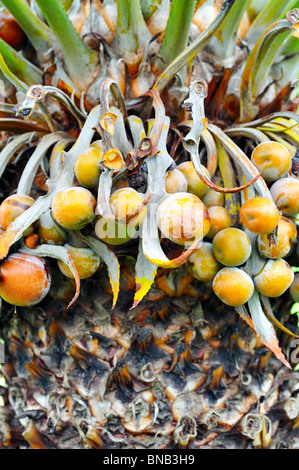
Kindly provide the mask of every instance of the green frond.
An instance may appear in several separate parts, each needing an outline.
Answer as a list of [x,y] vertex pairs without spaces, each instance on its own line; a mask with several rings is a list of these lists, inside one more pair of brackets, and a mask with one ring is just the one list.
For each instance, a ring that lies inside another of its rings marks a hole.
[[78,34],[72,23],[69,19],[61,4],[58,0],[35,0],[43,14],[61,48],[65,67],[71,79],[79,90],[86,90],[96,77],[99,71],[98,57],[97,54],[86,46]]

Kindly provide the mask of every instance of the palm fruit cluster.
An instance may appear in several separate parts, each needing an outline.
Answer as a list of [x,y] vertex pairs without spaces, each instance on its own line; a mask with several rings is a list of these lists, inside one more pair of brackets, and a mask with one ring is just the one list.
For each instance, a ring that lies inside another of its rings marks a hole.
[[2,447],[65,448],[237,448],[298,447],[298,371],[288,371],[296,366],[296,356],[292,342],[298,333],[295,315],[290,315],[290,308],[299,298],[299,282],[293,268],[297,263],[297,229],[299,206],[298,154],[299,122],[293,90],[297,69],[292,60],[297,46],[299,12],[294,1],[283,6],[264,2],[259,12],[253,1],[187,1],[182,17],[182,2],[161,0],[46,1],[4,0],[3,22],[11,21],[16,29],[12,39],[3,31],[0,42],[0,67],[5,87],[0,117],[1,132],[0,173],[3,184],[0,211],[0,294],[2,301],[1,335],[6,344],[6,361],[1,370],[7,384],[1,390],[4,405],[0,410],[0,434]]

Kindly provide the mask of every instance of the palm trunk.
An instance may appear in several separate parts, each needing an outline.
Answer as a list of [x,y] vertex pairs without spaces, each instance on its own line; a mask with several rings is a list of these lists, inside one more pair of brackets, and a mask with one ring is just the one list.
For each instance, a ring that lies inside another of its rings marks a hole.
[[[82,287],[82,292],[76,304],[66,314],[64,297],[71,294],[70,282],[60,279],[58,272],[52,292],[52,298],[28,310],[7,308],[1,318],[1,330],[6,348],[6,362],[2,369],[8,386],[0,388],[4,401],[1,416],[5,423],[1,428],[2,440],[8,447],[61,448],[133,448],[146,445],[147,449],[188,447],[192,449],[209,448],[291,448],[299,446],[296,421],[298,373],[290,373],[259,341],[257,337],[235,311],[216,300],[210,288],[195,279],[185,287],[181,296],[168,297],[171,293],[166,287],[169,277],[161,272],[156,283],[161,289],[155,288],[136,309],[130,311],[134,293],[130,260],[123,260],[120,297],[115,310],[111,312],[111,300],[105,271],[99,274],[98,279],[86,280]],[[283,296],[279,309],[282,317],[289,311],[289,296]],[[194,433],[181,433],[179,425],[191,419]],[[266,425],[272,429],[272,438],[261,429],[266,415]],[[288,348],[288,336],[282,333],[281,338],[284,348]],[[176,281],[182,282],[184,271],[177,270]],[[98,291],[99,283],[106,290]]]

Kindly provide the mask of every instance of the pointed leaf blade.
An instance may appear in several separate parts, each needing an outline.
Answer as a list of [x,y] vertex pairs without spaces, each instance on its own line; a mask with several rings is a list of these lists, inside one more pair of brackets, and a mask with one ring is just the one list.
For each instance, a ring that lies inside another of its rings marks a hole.
[[261,340],[274,354],[285,366],[291,369],[290,365],[286,359],[279,346],[278,340],[273,326],[266,317],[263,311],[260,301],[259,295],[257,291],[255,290],[254,294],[248,302],[248,306],[254,327],[254,330],[260,338]]
[[106,244],[98,240],[91,236],[84,236],[80,233],[79,238],[88,244],[101,258],[107,266],[108,273],[113,294],[113,299],[112,310],[115,306],[118,298],[120,278],[120,266],[117,258],[115,254],[110,250]]

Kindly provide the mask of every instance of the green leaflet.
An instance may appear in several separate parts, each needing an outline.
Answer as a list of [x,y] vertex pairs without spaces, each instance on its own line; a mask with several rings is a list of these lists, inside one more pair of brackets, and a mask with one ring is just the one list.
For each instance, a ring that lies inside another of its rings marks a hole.
[[223,61],[228,60],[234,56],[236,50],[237,36],[238,31],[242,17],[250,1],[251,0],[237,0],[231,8],[223,22],[217,30],[208,45],[207,48],[211,53],[217,57],[220,62]]
[[283,18],[288,11],[296,6],[297,0],[286,0],[282,2],[281,0],[268,0],[266,4],[255,18],[250,27],[246,35],[245,39],[248,45],[252,46],[269,26],[276,21]]
[[23,57],[20,53],[16,51],[4,41],[0,37],[0,51],[7,66],[11,73],[16,76],[18,80],[23,82],[29,86],[42,81],[42,71],[38,68],[25,59]]
[[25,92],[26,90],[26,85],[13,74],[9,69],[1,53],[0,54],[0,68],[3,74],[15,87],[18,91]]
[[39,18],[33,12],[27,4],[27,3],[22,0],[3,0],[2,2],[11,13],[20,25],[25,32],[28,37],[36,50],[42,55],[47,55],[52,47],[52,33],[50,28]]
[[168,65],[173,60],[185,49],[188,43],[189,30],[193,16],[196,0],[186,0],[183,2],[180,0],[172,0],[170,13],[162,44],[159,50],[159,56],[163,59],[164,64]]
[[66,69],[71,79],[79,90],[85,91],[97,76],[99,71],[98,60],[97,54],[86,46],[74,27],[67,14],[58,0],[35,0],[48,23],[56,38],[61,48],[64,62]]
[[254,106],[257,99],[264,86],[272,64],[279,50],[286,39],[291,36],[292,26],[288,20],[281,20],[268,27],[253,48],[245,64],[245,67],[242,75],[240,89],[240,121],[245,122],[254,118],[258,111]]
[[176,74],[185,66],[207,45],[218,29],[223,22],[229,12],[236,1],[237,0],[226,0],[217,16],[209,28],[205,31],[171,62],[161,74],[155,83],[154,88],[160,93],[167,85]]

